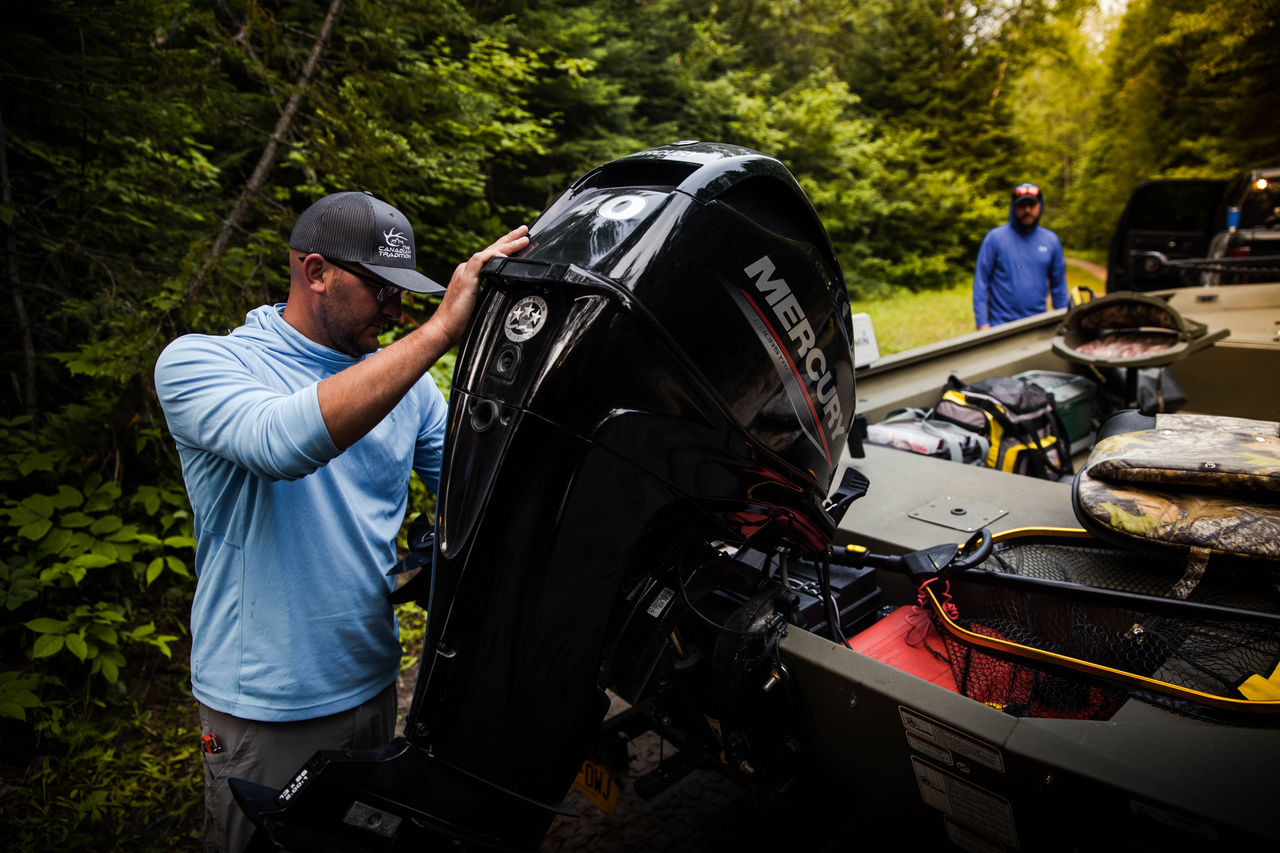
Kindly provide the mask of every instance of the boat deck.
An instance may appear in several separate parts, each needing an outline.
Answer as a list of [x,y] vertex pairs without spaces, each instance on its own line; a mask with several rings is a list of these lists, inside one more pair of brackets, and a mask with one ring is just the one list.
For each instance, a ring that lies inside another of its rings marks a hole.
[[[1108,719],[1057,719],[1010,715],[939,684],[919,667],[903,669],[886,661],[903,655],[873,652],[885,639],[877,633],[854,639],[860,654],[808,631],[792,631],[781,642],[784,661],[806,701],[805,740],[822,745],[814,754],[833,777],[844,780],[842,808],[853,810],[860,826],[911,826],[919,836],[944,837],[966,849],[1078,850],[1099,845],[1119,849],[1238,849],[1243,845],[1280,842],[1280,819],[1273,808],[1271,779],[1280,756],[1280,727],[1269,719],[1243,725],[1220,725],[1131,698]],[[1076,527],[1071,484],[1031,478],[866,444],[863,455],[841,460],[869,477],[869,492],[851,506],[838,527],[837,544],[859,544],[879,553],[900,554],[967,539],[982,526],[994,533],[1028,527]],[[1280,285],[1237,285],[1172,292],[1171,302],[1185,316],[1230,334],[1168,367],[1187,399],[1183,411],[1280,421]],[[1059,311],[875,361],[857,372],[858,410],[874,424],[895,408],[932,408],[951,374],[965,382],[1038,370],[1089,375],[1090,367],[1060,359],[1050,347],[1065,312]],[[879,570],[880,606],[913,605],[917,591],[909,579]]]
[[[841,467],[854,466],[871,480],[869,493],[849,509],[837,532],[837,544],[857,544],[888,553],[903,553],[943,542],[962,541],[982,525],[994,532],[1029,526],[1076,527],[1070,484],[1034,479],[865,444],[862,458],[845,453]],[[1169,366],[1169,371],[1189,401],[1182,411],[1280,421],[1280,285],[1234,285],[1169,291],[1171,304],[1185,316],[1230,332],[1226,338]],[[1052,351],[1051,342],[1066,312],[1061,310],[880,359],[858,371],[856,382],[857,410],[875,424],[896,408],[930,408],[936,404],[949,375],[968,383],[995,376],[1010,376],[1034,369],[1091,376],[1090,367],[1069,362]],[[1088,451],[1076,455],[1077,470]]]

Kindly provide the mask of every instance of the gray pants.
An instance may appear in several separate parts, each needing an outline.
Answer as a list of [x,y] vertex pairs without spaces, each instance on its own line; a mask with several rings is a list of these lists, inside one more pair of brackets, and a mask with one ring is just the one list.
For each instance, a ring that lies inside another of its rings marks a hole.
[[198,704],[201,735],[215,734],[223,750],[215,754],[204,752],[205,803],[204,846],[206,853],[241,853],[252,838],[254,827],[235,801],[228,784],[231,778],[240,778],[276,789],[281,789],[318,749],[368,749],[380,746],[394,739],[397,708],[396,685],[394,681],[388,688],[356,708],[316,719],[291,722],[260,722],[233,717]]

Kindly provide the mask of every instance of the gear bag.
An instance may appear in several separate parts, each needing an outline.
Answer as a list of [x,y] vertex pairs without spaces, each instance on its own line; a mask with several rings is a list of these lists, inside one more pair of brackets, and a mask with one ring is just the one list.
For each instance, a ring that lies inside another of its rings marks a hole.
[[891,447],[916,453],[976,465],[984,465],[989,450],[987,439],[975,432],[952,423],[933,418],[930,410],[913,408],[891,410],[883,421],[869,425],[866,439],[868,443]]
[[998,470],[1059,481],[1073,473],[1067,433],[1050,396],[1038,385],[1011,377],[994,377],[966,385],[952,375],[944,387],[942,396],[933,413],[934,418],[959,425],[985,438],[989,443],[984,465]]

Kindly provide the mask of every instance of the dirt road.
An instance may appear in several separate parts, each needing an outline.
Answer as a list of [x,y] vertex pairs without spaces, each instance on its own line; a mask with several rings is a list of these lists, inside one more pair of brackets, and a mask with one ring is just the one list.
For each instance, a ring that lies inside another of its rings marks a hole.
[[1105,267],[1092,262],[1074,258],[1066,257],[1064,259],[1067,264],[1078,267],[1085,270],[1100,280],[1105,283],[1107,276],[1107,271]]

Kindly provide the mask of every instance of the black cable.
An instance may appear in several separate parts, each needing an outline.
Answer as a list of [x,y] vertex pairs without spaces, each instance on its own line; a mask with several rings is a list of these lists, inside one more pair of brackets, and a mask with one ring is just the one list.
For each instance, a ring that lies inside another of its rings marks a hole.
[[686,587],[687,583],[683,573],[685,558],[683,554],[677,563],[677,585],[680,591],[682,599],[689,611],[708,626],[717,631],[735,636],[746,637],[763,636],[775,630],[779,621],[785,626],[786,616],[780,612],[776,612],[765,625],[758,629],[744,631],[727,626],[713,620],[697,609],[689,598]]
[[819,571],[820,591],[823,598],[831,639],[851,649],[840,622],[839,609],[835,601],[831,584],[831,545],[823,550],[823,559],[819,565]]

